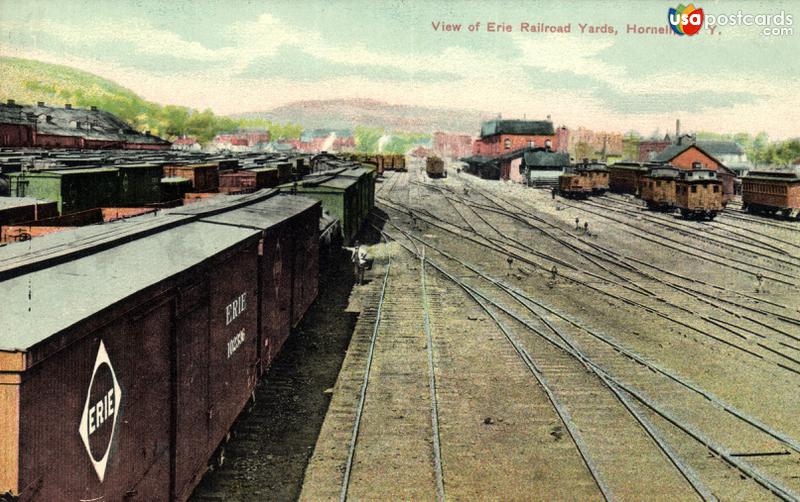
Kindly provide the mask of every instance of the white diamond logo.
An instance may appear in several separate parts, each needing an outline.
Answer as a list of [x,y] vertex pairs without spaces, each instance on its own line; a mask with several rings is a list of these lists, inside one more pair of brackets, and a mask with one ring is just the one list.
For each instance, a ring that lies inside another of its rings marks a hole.
[[79,427],[79,434],[101,483],[103,482],[109,455],[117,423],[118,412],[122,398],[122,392],[104,344],[101,339]]

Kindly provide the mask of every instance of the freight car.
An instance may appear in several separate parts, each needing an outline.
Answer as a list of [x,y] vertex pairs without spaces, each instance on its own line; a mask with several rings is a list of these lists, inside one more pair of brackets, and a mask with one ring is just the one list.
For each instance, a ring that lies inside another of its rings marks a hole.
[[724,209],[722,182],[717,176],[717,171],[705,169],[694,169],[692,170],[681,170],[675,184],[675,205],[680,211],[681,215],[685,218],[701,219],[705,218],[712,219]]
[[344,243],[350,243],[358,232],[364,220],[364,214],[362,202],[361,187],[357,178],[342,177],[335,174],[320,174],[307,177],[295,183],[288,183],[278,186],[282,192],[287,193],[304,195],[321,201],[323,208],[340,221],[342,235]]
[[431,178],[441,178],[447,176],[444,166],[443,160],[438,157],[434,156],[426,158],[426,171],[427,175]]
[[21,197],[33,197],[57,202],[59,214],[65,214],[100,207],[113,207],[118,206],[119,195],[118,168],[107,168],[28,171],[13,173],[9,176],[11,184],[11,195]]
[[192,214],[174,213],[120,225],[86,227],[70,235],[56,234],[21,245],[8,245],[0,256],[0,304],[0,404],[0,493],[9,492],[23,500],[186,500],[253,392],[256,382],[316,294],[320,206],[316,201],[261,192],[223,205],[208,205]]
[[793,217],[800,218],[800,181],[800,177],[797,172],[761,171],[752,171],[742,179],[742,205],[744,210],[756,214],[767,214],[771,215],[782,214],[786,217]]
[[649,173],[641,178],[640,185],[640,196],[650,210],[663,211],[672,211],[675,209],[676,197],[676,181],[678,177],[679,169],[669,166],[650,168]]
[[642,184],[642,179],[648,175],[648,166],[635,162],[618,162],[608,167],[609,177],[609,190],[615,193],[639,195]]
[[163,177],[182,177],[190,180],[192,184],[192,191],[205,193],[217,191],[219,186],[218,165],[213,163],[205,164],[175,165],[165,165],[163,168]]
[[161,181],[163,169],[161,165],[157,164],[123,164],[115,167],[119,170],[119,200],[120,206],[140,206],[160,203],[163,198]]

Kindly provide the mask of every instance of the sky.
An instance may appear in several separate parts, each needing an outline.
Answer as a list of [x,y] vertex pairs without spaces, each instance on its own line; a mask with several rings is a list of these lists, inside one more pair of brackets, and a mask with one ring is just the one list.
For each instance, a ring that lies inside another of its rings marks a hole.
[[[696,36],[630,33],[629,28],[667,28],[667,10],[678,2],[651,1],[605,2],[472,1],[400,1],[312,0],[274,1],[216,0],[173,1],[0,0],[0,54],[69,65],[112,80],[155,102],[210,109],[221,114],[262,111],[299,100],[366,98],[397,104],[477,110],[510,118],[543,118],[550,114],[557,125],[615,131],[671,132],[678,117],[684,130],[767,132],[776,139],[800,136],[800,0],[781,2],[739,1],[703,1],[693,4],[707,15],[784,15],[769,26],[791,28],[792,34],[764,35],[764,26],[716,25],[713,33],[707,22]],[[569,33],[523,32],[524,24],[569,27]],[[509,24],[511,31],[488,31],[491,22]],[[460,23],[461,31],[440,31],[433,27]]]

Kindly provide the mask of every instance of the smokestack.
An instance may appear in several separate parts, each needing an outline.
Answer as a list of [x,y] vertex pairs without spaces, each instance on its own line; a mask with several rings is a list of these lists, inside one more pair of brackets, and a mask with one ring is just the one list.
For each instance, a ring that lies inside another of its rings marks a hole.
[[681,133],[680,132],[680,119],[676,119],[676,138],[679,138]]

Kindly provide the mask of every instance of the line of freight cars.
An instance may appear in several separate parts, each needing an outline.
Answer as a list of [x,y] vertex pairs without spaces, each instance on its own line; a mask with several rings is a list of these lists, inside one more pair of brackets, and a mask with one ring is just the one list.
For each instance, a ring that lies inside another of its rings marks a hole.
[[234,421],[250,400],[256,384],[317,295],[321,206],[317,200],[265,191],[226,198],[225,203],[203,204],[166,211],[155,217],[83,228],[0,249],[0,492],[25,501],[88,500],[186,500],[225,441]]
[[633,190],[646,204],[649,209],[670,212],[676,210],[680,211],[681,216],[688,219],[712,219],[724,209],[726,202],[723,191],[722,182],[715,171],[703,168],[699,163],[695,163],[692,170],[679,169],[667,164],[644,165],[640,164],[616,164],[610,168],[604,164],[585,161],[581,164],[577,164],[567,169],[559,178],[559,188],[553,191],[566,198],[586,198],[591,195],[601,195],[610,189],[617,192],[629,192]]
[[378,154],[356,153],[337,154],[342,158],[348,160],[371,164],[375,165],[377,174],[380,175],[386,171],[391,171],[406,172],[407,170],[405,154]]
[[[713,218],[725,208],[730,198],[724,192],[722,182],[714,172],[703,168],[702,164],[694,163],[691,170],[678,169],[668,164],[618,163],[610,167],[610,189],[615,192],[632,194],[642,199],[650,210],[671,212],[677,209],[686,217]],[[782,215],[787,218],[800,219],[800,177],[796,171],[752,171],[741,179],[742,206],[745,211],[760,215]]]
[[122,207],[178,204],[189,193],[245,193],[264,188],[270,188],[289,180],[297,173],[297,166],[289,161],[276,163],[273,167],[259,167],[248,169],[223,168],[222,163],[209,163],[178,165],[161,163],[127,164],[90,168],[86,167],[50,169],[22,171],[9,174],[10,195],[18,197],[33,197],[46,200],[56,201],[60,215],[101,207]]

